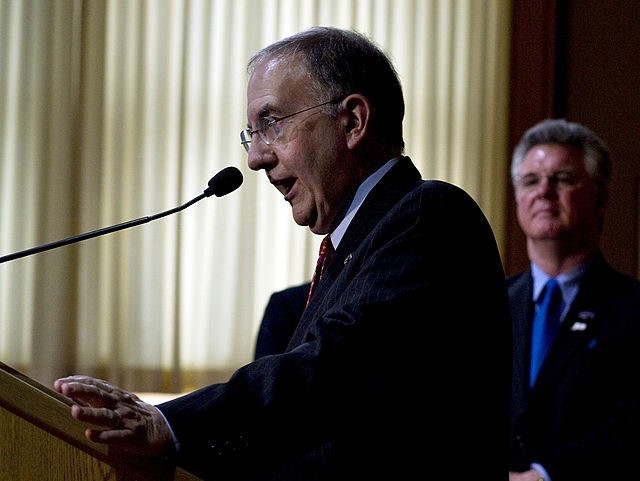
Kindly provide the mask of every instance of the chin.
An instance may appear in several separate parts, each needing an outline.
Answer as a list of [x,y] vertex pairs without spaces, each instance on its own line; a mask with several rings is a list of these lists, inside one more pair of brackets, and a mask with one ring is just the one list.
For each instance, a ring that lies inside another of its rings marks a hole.
[[306,224],[311,232],[318,235],[323,235],[328,233],[329,232],[329,228],[317,222],[317,218],[316,221],[308,221]]
[[293,218],[296,224],[300,226],[306,226],[310,227],[308,228],[313,231],[313,226],[309,221],[308,217],[306,216],[301,215],[297,215],[295,211],[293,213]]
[[555,240],[562,239],[562,231],[555,229],[548,229],[544,230],[536,231],[535,234],[530,236],[535,239],[542,240]]

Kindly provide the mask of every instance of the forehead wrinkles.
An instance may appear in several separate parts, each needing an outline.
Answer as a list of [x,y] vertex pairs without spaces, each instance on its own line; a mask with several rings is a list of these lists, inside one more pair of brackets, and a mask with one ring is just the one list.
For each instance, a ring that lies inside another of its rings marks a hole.
[[248,90],[248,99],[251,104],[255,104],[257,111],[263,113],[267,110],[277,112],[281,109],[286,109],[294,107],[301,103],[302,99],[314,99],[311,79],[303,64],[290,56],[267,59],[255,67],[249,79]]

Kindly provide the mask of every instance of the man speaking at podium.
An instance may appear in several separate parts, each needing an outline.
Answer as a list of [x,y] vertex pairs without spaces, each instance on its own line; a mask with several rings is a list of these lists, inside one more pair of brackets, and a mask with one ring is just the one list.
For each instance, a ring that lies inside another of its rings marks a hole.
[[425,181],[405,153],[402,132],[404,102],[400,81],[388,57],[366,37],[354,32],[320,26],[286,38],[259,51],[249,62],[247,125],[241,136],[251,170],[262,171],[291,206],[294,222],[328,238],[323,244],[323,256],[304,313],[284,353],[262,357],[238,369],[226,383],[213,384],[155,407],[139,400],[135,395],[101,380],[85,376],[72,376],[56,380],[55,389],[75,401],[71,416],[95,426],[86,431],[88,439],[139,455],[164,456],[197,475],[210,480],[394,480],[445,474],[445,479],[506,481],[511,348],[510,321],[504,274],[492,230],[477,204],[462,190],[443,181]]

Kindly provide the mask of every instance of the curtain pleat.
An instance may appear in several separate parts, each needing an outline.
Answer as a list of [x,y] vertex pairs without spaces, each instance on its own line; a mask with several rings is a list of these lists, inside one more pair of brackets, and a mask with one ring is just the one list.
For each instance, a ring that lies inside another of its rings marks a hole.
[[487,214],[502,246],[507,163],[506,132],[508,86],[509,0],[52,0],[0,0],[0,255],[172,209],[201,194],[214,174],[226,166],[237,166],[244,174],[243,186],[226,196],[206,198],[184,211],[105,236],[0,264],[0,359],[48,385],[58,376],[79,372],[101,376],[134,390],[178,392],[223,379],[252,357],[257,327],[271,292],[310,279],[320,239],[293,223],[289,206],[261,174],[249,171],[238,133],[246,124],[246,62],[254,51],[282,37],[317,24],[357,29],[369,35],[393,58],[404,87],[406,100],[405,138],[408,152],[426,178],[444,178],[468,190]]

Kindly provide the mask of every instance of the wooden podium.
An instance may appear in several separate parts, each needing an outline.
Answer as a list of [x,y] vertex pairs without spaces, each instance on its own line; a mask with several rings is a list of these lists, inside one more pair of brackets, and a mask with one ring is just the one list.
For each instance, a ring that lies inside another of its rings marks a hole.
[[86,425],[70,416],[70,400],[10,367],[0,362],[0,481],[202,481],[187,471],[164,464],[161,460],[133,457],[117,457],[109,453],[108,446],[89,441],[84,435]]

